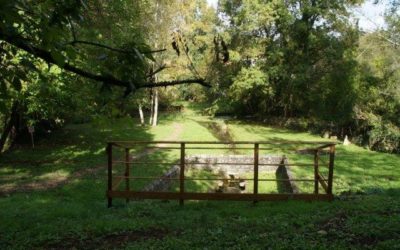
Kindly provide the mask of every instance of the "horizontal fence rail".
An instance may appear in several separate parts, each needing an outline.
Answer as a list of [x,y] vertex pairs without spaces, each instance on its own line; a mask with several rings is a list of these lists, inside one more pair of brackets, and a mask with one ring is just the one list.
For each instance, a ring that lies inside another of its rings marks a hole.
[[[185,200],[238,200],[258,202],[259,201],[274,201],[291,199],[313,201],[329,201],[333,199],[332,189],[335,152],[336,143],[330,142],[286,141],[246,141],[224,142],[214,141],[208,142],[188,141],[115,141],[107,144],[106,150],[108,159],[107,170],[108,183],[106,195],[108,202],[108,208],[112,206],[113,198],[124,198],[127,202],[131,199],[145,199],[178,200],[182,206]],[[224,166],[243,166],[251,168],[253,177],[248,178],[244,177],[239,181],[252,181],[252,193],[188,192],[186,182],[191,181],[213,181],[225,182],[228,178],[204,177],[193,178],[185,175],[192,164],[200,166],[205,165],[213,167]],[[186,159],[188,151],[197,150],[211,152],[215,150],[233,150],[246,150],[251,152],[251,161],[241,162],[243,163],[225,161],[219,162],[191,162]],[[289,183],[296,182],[313,183],[313,193],[259,193],[259,182],[266,182]],[[260,153],[268,150],[288,150],[297,154],[306,154],[313,157],[308,163],[288,163],[284,154],[280,163],[266,163],[260,162]],[[272,166],[289,168],[296,167],[309,167],[312,174],[309,178],[288,176],[288,178],[263,178],[260,174],[260,168]],[[132,184],[138,181],[162,181],[162,180],[178,182],[178,192],[167,191],[163,192],[135,189]],[[177,172],[176,176],[143,176],[134,172],[140,168],[149,169],[155,166],[168,166],[175,167]],[[158,150],[177,151],[177,162],[165,162],[153,157],[153,153]],[[134,152],[145,150],[141,153]],[[299,149],[300,146],[305,148]]]

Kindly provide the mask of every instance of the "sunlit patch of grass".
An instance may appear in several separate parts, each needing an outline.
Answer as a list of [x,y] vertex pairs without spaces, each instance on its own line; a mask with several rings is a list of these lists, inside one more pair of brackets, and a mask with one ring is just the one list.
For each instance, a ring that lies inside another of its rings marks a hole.
[[[368,192],[372,189],[391,189],[400,188],[400,172],[396,170],[400,165],[400,156],[396,155],[375,152],[353,145],[348,146],[338,145],[336,149],[334,176],[334,192],[337,194],[344,192]],[[267,150],[266,153],[270,153],[286,155],[291,163],[313,164],[313,156],[302,155],[296,154],[294,150],[290,148],[290,141],[326,141],[328,140],[308,133],[301,132],[295,132],[284,129],[268,127],[257,124],[247,124],[234,121],[229,123],[229,128],[236,140],[272,141],[270,142],[287,141],[288,146],[272,146],[272,150]],[[293,167],[292,170],[297,178],[313,178],[313,166],[308,167]],[[303,191],[312,192],[313,186],[308,183],[299,182],[298,185]],[[325,161],[325,165],[321,162],[321,172],[327,177],[327,164],[328,160],[327,156],[321,156]],[[298,145],[297,149],[304,147],[311,147],[304,145]]]
[[[278,186],[279,184],[275,181],[259,181],[258,184],[258,193],[279,193]],[[258,178],[261,179],[275,179],[277,178],[274,172],[260,172]],[[246,192],[249,193],[253,193],[254,187],[254,181],[252,180],[248,180],[250,181],[246,181]],[[245,175],[245,178],[252,179],[254,179],[254,174],[250,173],[249,173]]]
[[66,179],[69,175],[70,177],[70,172],[69,172],[65,170],[61,169],[53,172],[43,174],[34,178],[34,180],[52,180],[57,179],[55,180]]

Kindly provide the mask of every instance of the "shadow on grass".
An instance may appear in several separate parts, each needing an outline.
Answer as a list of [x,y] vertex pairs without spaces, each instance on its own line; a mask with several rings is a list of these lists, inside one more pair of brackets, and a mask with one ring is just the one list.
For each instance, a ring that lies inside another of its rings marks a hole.
[[71,125],[62,130],[55,132],[50,138],[41,141],[36,145],[35,149],[22,148],[7,152],[1,156],[0,165],[0,182],[1,192],[7,189],[18,189],[18,186],[31,182],[39,182],[50,181],[54,179],[64,180],[78,171],[84,171],[101,167],[106,165],[106,157],[105,150],[106,142],[113,140],[146,140],[150,141],[154,138],[146,129],[135,124],[132,120],[123,119],[93,126],[92,124]]
[[[299,201],[277,202],[260,202],[255,205],[251,202],[199,201],[186,201],[184,207],[179,207],[178,201],[163,202],[159,201],[131,201],[128,205],[122,200],[116,200],[114,209],[106,209],[103,189],[106,184],[104,180],[79,180],[65,187],[45,192],[41,192],[0,199],[0,204],[2,208],[0,230],[2,236],[0,243],[4,248],[57,246],[61,248],[79,246],[84,243],[98,247],[97,240],[112,241],[112,237],[133,233],[140,238],[122,237],[116,246],[132,245],[140,248],[146,246],[176,248],[188,245],[192,247],[213,246],[223,247],[274,246],[283,233],[285,237],[277,246],[310,246],[317,243],[319,247],[340,246],[347,248],[351,247],[376,246],[386,241],[393,243],[396,238],[400,221],[393,216],[399,215],[398,205],[400,190],[393,190],[391,195],[381,196],[359,196],[351,200],[337,200],[333,202],[303,202]],[[159,236],[152,237],[152,232],[162,232],[160,243],[156,240]],[[141,232],[149,232],[149,237],[141,237]],[[319,234],[319,230],[326,230],[327,236]],[[363,240],[371,237],[372,241],[365,242]],[[248,235],[239,241],[234,239]],[[168,241],[161,240],[168,236]],[[295,238],[289,242],[285,241]]]

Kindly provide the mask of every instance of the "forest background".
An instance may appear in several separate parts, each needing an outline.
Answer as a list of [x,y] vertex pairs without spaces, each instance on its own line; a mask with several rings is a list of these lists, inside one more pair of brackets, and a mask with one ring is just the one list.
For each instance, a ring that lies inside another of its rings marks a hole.
[[[218,1],[214,8],[205,0],[134,1],[76,0],[61,1],[47,0],[38,2],[25,0],[8,1],[0,0],[0,151],[19,144],[30,143],[29,128],[35,128],[35,138],[41,138],[68,123],[82,123],[129,116],[140,116],[143,124],[157,125],[158,111],[179,110],[183,101],[204,103],[204,113],[217,116],[227,115],[241,119],[249,119],[298,130],[309,131],[328,137],[336,136],[340,139],[347,137],[355,143],[380,152],[400,153],[400,78],[399,61],[400,25],[399,0],[368,2],[384,8],[383,24],[365,32],[359,24],[360,12],[356,10],[366,2],[359,0],[298,0]],[[377,20],[368,20],[373,24]]]

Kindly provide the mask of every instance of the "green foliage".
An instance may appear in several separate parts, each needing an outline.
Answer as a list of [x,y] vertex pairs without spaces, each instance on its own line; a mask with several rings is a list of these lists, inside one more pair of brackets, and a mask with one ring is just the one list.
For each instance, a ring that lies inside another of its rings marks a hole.
[[359,136],[359,140],[374,150],[389,152],[399,152],[400,102],[400,71],[398,67],[398,59],[400,52],[397,47],[393,46],[381,37],[385,35],[385,32],[377,31],[372,33],[363,35],[360,40],[360,46],[358,51],[359,73],[357,90],[358,98],[354,111],[354,117],[357,123],[357,128]]
[[[221,1],[220,11],[230,22],[221,24],[226,36],[230,38],[230,45],[233,51],[241,55],[241,60],[232,62],[229,66],[230,70],[223,69],[226,73],[225,78],[231,79],[230,83],[222,85],[222,91],[231,92],[234,85],[239,85],[237,78],[242,72],[243,67],[255,66],[268,76],[268,95],[263,98],[251,98],[254,102],[246,112],[268,115],[278,115],[286,117],[301,116],[314,117],[342,124],[350,121],[354,99],[354,74],[355,64],[352,56],[357,40],[357,32],[350,24],[345,8],[356,3],[353,1],[341,1],[331,5],[329,1],[312,2],[308,1],[288,1],[284,3],[280,1]],[[262,95],[263,91],[254,87],[254,95]]]
[[373,150],[384,152],[395,153],[400,153],[400,131],[399,127],[394,126],[390,124],[385,124],[381,123],[380,125],[376,124],[369,133],[369,147]]
[[[336,134],[340,137],[349,136],[355,141],[372,148],[392,152],[397,151],[397,127],[399,127],[400,107],[399,89],[400,71],[398,65],[399,52],[398,47],[398,5],[392,2],[386,14],[387,29],[365,34],[361,33],[353,24],[348,9],[363,2],[361,1],[317,1],[220,1],[219,12],[223,19],[219,24],[221,35],[228,41],[233,60],[227,65],[215,65],[215,82],[218,87],[208,94],[212,103],[232,103],[233,113],[255,115],[265,119],[280,117],[290,123],[291,118],[296,124],[299,119],[310,120],[299,127],[308,128],[313,127]],[[260,70],[259,75],[244,75],[247,69]],[[258,83],[265,82],[268,94],[258,87]],[[212,105],[213,113],[218,113],[217,108],[224,105]],[[386,146],[374,146],[375,141],[379,141]],[[264,75],[267,79],[262,81],[260,74]]]
[[[144,17],[147,4],[134,1],[122,1],[112,2],[100,0],[92,1],[61,1],[46,0],[34,4],[29,1],[19,0],[15,1],[0,1],[0,51],[0,74],[2,79],[0,91],[2,122],[8,122],[12,103],[18,103],[18,124],[12,124],[17,128],[17,133],[26,131],[26,126],[38,124],[42,121],[87,121],[99,114],[118,116],[125,115],[127,110],[120,110],[123,104],[133,101],[122,99],[122,96],[135,92],[135,87],[147,81],[149,62],[154,61],[150,46],[145,43],[146,35],[137,25]],[[83,74],[110,77],[111,80],[104,81],[101,86],[103,91],[99,93],[99,87],[87,80],[73,76],[61,69],[75,67]],[[112,77],[131,83],[124,91],[111,86]],[[22,44],[34,51],[29,53],[17,48]],[[58,66],[48,65],[49,60]]]
[[271,104],[272,98],[274,93],[272,88],[269,82],[268,76],[262,71],[258,68],[242,68],[238,75],[233,79],[233,83],[230,88],[228,93],[231,101],[237,108],[242,114],[251,113],[266,113]]

